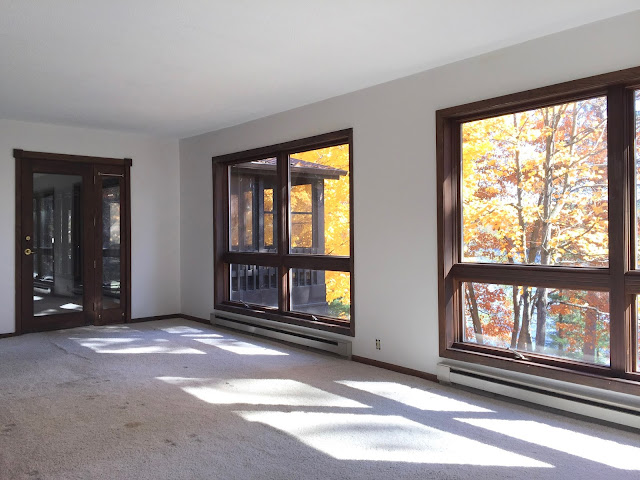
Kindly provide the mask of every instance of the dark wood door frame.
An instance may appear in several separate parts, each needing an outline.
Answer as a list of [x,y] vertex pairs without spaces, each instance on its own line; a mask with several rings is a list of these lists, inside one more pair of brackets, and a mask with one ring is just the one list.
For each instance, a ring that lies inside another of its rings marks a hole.
[[[127,323],[131,321],[131,233],[130,170],[132,163],[131,158],[112,158],[37,152],[14,149],[15,167],[15,203],[16,207],[15,230],[15,335],[24,333],[23,317],[25,313],[24,304],[25,300],[24,295],[22,268],[22,263],[25,227],[22,215],[23,200],[22,192],[29,179],[23,178],[22,165],[24,160],[52,161],[52,165],[65,163],[85,166],[89,172],[88,178],[93,177],[91,188],[100,174],[111,174],[118,171],[124,171],[121,183],[121,230],[126,240],[121,251],[121,271],[122,275],[121,301],[124,318],[111,315],[104,318],[97,313],[101,311],[101,305],[97,306],[96,312],[91,318],[93,324],[116,323]],[[88,189],[88,200],[91,206],[93,216],[97,218],[98,196],[101,192],[101,188],[96,187]],[[98,249],[101,245],[94,241],[98,234],[97,226],[94,230],[94,237],[88,245],[93,245],[92,257],[97,258]],[[94,297],[101,298],[96,292],[100,290],[101,282],[97,286],[90,282]]]

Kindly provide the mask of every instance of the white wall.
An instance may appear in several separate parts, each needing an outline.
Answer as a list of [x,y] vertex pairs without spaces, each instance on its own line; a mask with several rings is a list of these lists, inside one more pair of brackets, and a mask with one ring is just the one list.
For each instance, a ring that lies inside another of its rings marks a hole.
[[120,158],[128,157],[134,159],[131,171],[132,247],[132,318],[178,313],[180,309],[180,233],[178,229],[180,210],[178,144],[176,140],[98,130],[67,127],[4,120],[0,120],[0,225],[5,226],[0,232],[0,298],[0,334],[15,332],[14,294],[15,202],[15,163],[13,149]]
[[[438,359],[435,110],[442,108],[624,68],[640,65],[640,23],[640,12],[564,32],[388,83],[237,126],[180,141],[181,207],[182,312],[207,318],[213,308],[212,207],[211,157],[350,127],[354,128],[355,313],[356,331],[353,348],[354,354],[435,374]],[[375,338],[381,339],[381,351],[375,349]]]

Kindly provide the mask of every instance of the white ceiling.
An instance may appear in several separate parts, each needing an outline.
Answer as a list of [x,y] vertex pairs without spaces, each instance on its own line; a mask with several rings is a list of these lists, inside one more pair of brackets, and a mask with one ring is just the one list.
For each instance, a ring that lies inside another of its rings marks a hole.
[[0,118],[83,126],[184,137],[237,124],[380,83],[569,28],[640,9],[639,0],[213,0],[0,0]]

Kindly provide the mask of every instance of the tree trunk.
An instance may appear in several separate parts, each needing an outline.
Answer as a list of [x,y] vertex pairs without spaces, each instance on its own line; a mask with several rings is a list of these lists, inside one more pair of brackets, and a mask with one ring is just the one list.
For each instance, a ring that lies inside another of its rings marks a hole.
[[513,326],[511,340],[510,348],[515,349],[517,345],[518,334],[520,326],[520,311],[519,290],[519,286],[512,286],[513,312]]
[[470,313],[472,320],[477,344],[484,344],[482,326],[482,324],[479,317],[477,301],[476,295],[474,290],[473,283],[467,281],[466,285],[467,289],[467,294],[466,296]]
[[538,287],[537,292],[536,310],[537,314],[536,333],[536,351],[543,352],[545,347],[546,339],[546,327],[547,305],[548,301],[547,296],[547,288]]
[[531,344],[530,325],[531,311],[530,306],[531,302],[530,293],[530,287],[524,287],[523,292],[523,307],[522,324],[520,329],[520,333],[518,338],[517,347],[520,350],[530,350]]
[[585,360],[590,361],[595,361],[595,356],[597,333],[597,321],[598,313],[595,309],[589,308],[584,310],[584,342],[582,352],[585,357]]

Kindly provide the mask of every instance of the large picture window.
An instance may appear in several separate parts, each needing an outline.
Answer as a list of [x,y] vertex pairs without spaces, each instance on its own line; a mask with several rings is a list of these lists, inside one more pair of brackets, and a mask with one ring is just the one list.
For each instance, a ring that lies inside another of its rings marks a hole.
[[637,186],[640,178],[640,68],[636,68],[437,111],[437,139],[439,206],[439,276],[440,356],[595,386],[640,394],[638,296],[640,292],[640,272],[636,270],[637,234],[640,228],[636,213]]
[[352,296],[353,274],[352,183],[352,133],[350,129],[287,143],[214,158],[215,302],[217,310],[254,316],[352,335],[354,331]]

